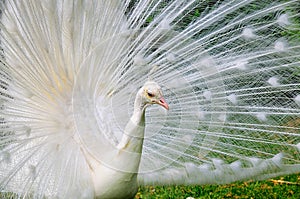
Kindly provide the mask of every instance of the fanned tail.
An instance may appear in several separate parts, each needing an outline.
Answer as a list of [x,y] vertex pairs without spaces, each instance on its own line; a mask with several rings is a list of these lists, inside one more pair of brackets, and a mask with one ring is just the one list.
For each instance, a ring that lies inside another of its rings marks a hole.
[[[299,99],[299,90],[300,42],[296,35],[299,30],[299,15],[296,11],[299,1],[277,2],[270,3],[253,1],[226,1],[207,10],[202,9],[200,5],[186,2],[181,4],[177,1],[169,4],[157,14],[146,11],[145,16],[154,15],[154,19],[144,31],[147,36],[143,41],[148,44],[160,42],[159,46],[149,51],[151,45],[143,47],[144,57],[152,58],[148,65],[159,65],[158,69],[154,76],[154,80],[165,86],[168,93],[166,98],[170,100],[170,110],[168,114],[160,113],[154,106],[148,113],[149,122],[144,147],[144,152],[139,174],[141,184],[199,184],[226,183],[238,180],[252,179],[262,179],[300,171]],[[200,10],[204,13],[182,30],[179,25],[185,22],[187,11],[196,12]],[[163,36],[158,39],[151,37],[159,31]],[[159,20],[161,16],[165,16],[164,20]],[[161,5],[157,3],[153,7]]]
[[[120,32],[126,24],[118,2],[90,1],[6,1],[1,3],[1,46],[3,50],[0,73],[1,77],[0,100],[1,110],[0,151],[0,192],[12,192],[23,197],[42,198],[94,198],[94,189],[91,177],[91,168],[84,155],[84,144],[80,140],[74,114],[74,100],[76,85],[83,83],[79,89],[84,89],[84,95],[89,97],[95,94],[106,96],[114,89],[114,84],[109,80],[116,71],[108,69],[110,61],[102,59],[103,66],[95,64],[86,71],[84,64],[93,64],[93,50],[101,57],[101,52],[97,46]],[[112,47],[108,54],[112,57],[120,51],[112,52],[121,38],[111,43]],[[103,80],[99,84],[99,78]],[[113,135],[105,137],[113,138]],[[83,95],[81,99],[86,99]]]
[[296,35],[299,34],[299,0],[283,1],[262,1],[236,0],[208,5],[195,0],[183,1],[147,0],[118,2],[113,1],[34,1],[27,1],[5,1],[2,6],[2,16],[0,25],[2,53],[0,71],[0,117],[1,121],[0,140],[0,190],[34,198],[94,198],[94,190],[90,175],[91,168],[83,153],[88,153],[99,161],[105,162],[121,138],[122,132],[132,112],[134,99],[137,91],[149,77],[160,85],[171,109],[167,113],[159,107],[148,108],[146,115],[146,131],[139,175],[140,184],[191,184],[224,183],[252,178],[261,179],[300,171],[300,75],[300,42]]

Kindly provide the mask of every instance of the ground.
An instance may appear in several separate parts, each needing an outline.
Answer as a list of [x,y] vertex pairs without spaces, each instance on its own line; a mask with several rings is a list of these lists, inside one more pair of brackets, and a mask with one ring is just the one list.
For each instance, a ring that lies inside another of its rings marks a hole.
[[281,177],[264,181],[254,182],[255,181],[240,182],[232,184],[224,185],[216,185],[194,186],[177,186],[155,187],[151,186],[140,188],[135,198],[138,199],[187,199],[188,197],[192,197],[188,199],[219,199],[223,198],[244,199],[296,199],[300,198],[300,173],[292,175]]

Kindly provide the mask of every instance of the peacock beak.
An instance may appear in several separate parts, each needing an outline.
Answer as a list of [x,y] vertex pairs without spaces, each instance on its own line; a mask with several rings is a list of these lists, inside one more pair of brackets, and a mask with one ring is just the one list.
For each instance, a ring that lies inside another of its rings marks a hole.
[[169,110],[169,106],[163,97],[161,97],[157,103],[163,107],[167,110]]

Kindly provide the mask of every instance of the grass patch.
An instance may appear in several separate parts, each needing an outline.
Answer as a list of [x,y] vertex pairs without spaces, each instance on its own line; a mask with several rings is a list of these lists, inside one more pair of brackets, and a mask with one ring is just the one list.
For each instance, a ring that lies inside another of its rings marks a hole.
[[[135,197],[135,199],[186,199],[190,196],[190,199],[221,199],[225,198],[236,199],[300,199],[300,173],[292,175],[286,176],[263,181],[253,181],[239,182],[231,184],[223,185],[213,185],[191,186],[151,186],[141,187]],[[0,193],[0,199],[15,199],[18,197],[16,195],[9,193]]]
[[296,199],[300,198],[300,174],[295,174],[293,175],[285,176],[263,181],[255,181],[239,182],[231,184],[223,185],[214,185],[192,186],[149,186],[140,188],[135,198],[138,199],[185,199],[189,197],[197,199],[200,198],[210,199],[214,198],[216,199],[223,198],[246,199],[266,198],[275,199]]

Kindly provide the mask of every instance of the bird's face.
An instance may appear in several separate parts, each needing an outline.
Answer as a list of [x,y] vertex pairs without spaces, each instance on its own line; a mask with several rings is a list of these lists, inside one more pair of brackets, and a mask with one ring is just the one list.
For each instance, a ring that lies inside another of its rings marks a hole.
[[143,91],[143,96],[146,105],[156,104],[160,105],[166,109],[167,109],[168,111],[169,107],[163,96],[161,88],[158,84],[152,81],[149,81],[145,83]]

